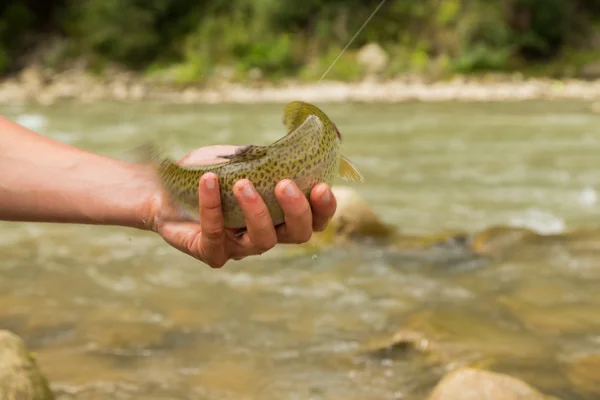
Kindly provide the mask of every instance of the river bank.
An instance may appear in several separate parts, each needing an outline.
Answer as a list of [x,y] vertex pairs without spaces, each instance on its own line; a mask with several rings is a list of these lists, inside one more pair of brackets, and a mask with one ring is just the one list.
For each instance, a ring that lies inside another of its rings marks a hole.
[[224,79],[216,79],[205,85],[179,85],[169,82],[154,80],[123,71],[108,72],[101,76],[76,69],[59,73],[50,73],[34,66],[25,69],[18,75],[0,81],[0,104],[36,103],[46,105],[66,100],[87,103],[98,101],[162,101],[191,104],[234,103],[283,103],[299,99],[315,102],[352,102],[395,103],[409,101],[438,102],[443,101],[512,101],[535,100],[600,100],[600,80],[533,78],[527,78],[520,74],[491,74],[476,76],[459,76],[446,80],[430,81],[422,77],[409,76],[383,81],[371,78],[358,82],[324,81],[320,83],[305,83],[295,80],[284,80],[277,84],[256,79],[245,83],[231,82]]

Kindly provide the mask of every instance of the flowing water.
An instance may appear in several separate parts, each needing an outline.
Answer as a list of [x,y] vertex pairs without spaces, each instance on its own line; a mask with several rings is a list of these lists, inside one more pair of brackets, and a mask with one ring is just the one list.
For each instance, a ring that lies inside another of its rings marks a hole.
[[[585,248],[552,244],[514,253],[503,260],[483,264],[427,262],[391,251],[367,246],[336,247],[302,255],[281,246],[259,258],[230,263],[223,270],[213,270],[172,249],[151,233],[119,228],[38,224],[4,223],[0,225],[0,325],[21,335],[35,354],[58,395],[65,399],[423,399],[450,364],[478,360],[491,368],[520,377],[545,392],[569,399],[593,399],[599,392],[575,361],[600,354],[600,253],[595,253],[600,236]],[[445,231],[480,231],[494,225],[527,227],[546,234],[600,226],[597,191],[600,186],[600,117],[590,112],[587,103],[529,102],[503,104],[461,103],[378,105],[365,104],[321,105],[339,127],[343,136],[343,151],[365,175],[365,184],[352,184],[384,220],[409,234],[427,235]],[[214,144],[267,144],[282,136],[281,105],[216,105],[112,104],[86,105],[64,104],[47,107],[3,107],[1,113],[45,135],[84,148],[119,158],[149,136],[160,138],[179,156],[196,147]],[[414,354],[380,357],[368,352],[369,344],[406,327],[439,339],[446,362],[432,363]]]

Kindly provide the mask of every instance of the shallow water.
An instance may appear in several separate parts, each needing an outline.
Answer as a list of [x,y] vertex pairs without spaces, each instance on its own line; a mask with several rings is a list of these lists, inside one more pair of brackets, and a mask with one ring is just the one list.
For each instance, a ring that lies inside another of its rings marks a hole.
[[[594,393],[569,379],[573,358],[600,353],[600,294],[600,255],[593,244],[582,249],[562,243],[520,250],[507,258],[482,264],[431,262],[392,251],[366,247],[333,248],[314,254],[290,255],[283,246],[258,258],[228,264],[224,270],[212,270],[173,250],[151,234],[119,228],[6,223],[0,225],[0,328],[10,328],[25,338],[57,392],[66,399],[341,399],[422,399],[443,373],[446,365],[477,360],[524,379],[545,392],[571,399],[591,399]],[[365,184],[353,184],[386,222],[399,226],[404,233],[424,235],[456,230],[474,232],[496,225],[529,227],[545,234],[600,226],[597,192],[599,187],[600,117],[589,112],[588,103],[528,102],[504,104],[479,104],[321,105],[343,132],[343,151],[365,175]],[[280,105],[170,105],[150,104],[63,105],[0,109],[1,113],[53,138],[119,158],[150,135],[169,143],[177,157],[195,147],[213,144],[267,144],[283,134]],[[433,364],[419,356],[380,358],[364,352],[371,340],[387,337],[404,326],[442,342],[440,356],[450,361]]]

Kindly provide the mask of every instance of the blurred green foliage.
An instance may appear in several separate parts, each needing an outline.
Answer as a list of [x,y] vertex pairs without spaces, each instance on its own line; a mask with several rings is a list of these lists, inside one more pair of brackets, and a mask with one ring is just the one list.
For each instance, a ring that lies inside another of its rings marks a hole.
[[[0,72],[10,73],[22,67],[34,51],[44,54],[43,61],[57,68],[76,58],[85,57],[98,72],[111,63],[181,83],[203,80],[226,71],[235,78],[245,79],[255,70],[272,79],[293,75],[308,80],[317,79],[373,11],[379,0],[49,0],[10,0],[0,4]],[[551,62],[582,50],[588,54],[599,51],[600,0],[389,0],[330,72],[329,78],[352,80],[361,78],[365,71],[356,61],[356,50],[368,42],[378,42],[390,56],[384,76],[410,72],[429,73],[437,76],[454,72],[466,73],[489,70],[504,71]],[[62,45],[49,46],[49,38],[60,38]]]

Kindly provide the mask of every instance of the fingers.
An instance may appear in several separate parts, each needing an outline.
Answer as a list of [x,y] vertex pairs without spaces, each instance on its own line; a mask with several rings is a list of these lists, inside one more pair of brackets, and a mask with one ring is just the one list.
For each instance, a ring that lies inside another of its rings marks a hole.
[[311,192],[310,199],[313,215],[313,225],[312,227],[314,231],[320,232],[324,230],[335,213],[337,205],[335,197],[328,184],[322,183],[315,186]]
[[208,265],[214,268],[220,268],[227,262],[228,258],[225,249],[225,232],[223,214],[222,215],[220,194],[217,177],[214,173],[206,173],[201,177],[199,185],[199,204],[200,222],[202,233],[199,243],[199,249],[196,249]]
[[304,243],[310,239],[313,231],[323,231],[336,211],[336,200],[328,184],[318,184],[311,192],[309,202],[296,184],[289,180],[280,181],[275,190],[275,195],[285,215],[285,223],[275,229],[267,206],[250,181],[243,179],[234,184],[233,192],[244,215],[246,222],[247,233],[240,238],[235,237],[233,231],[225,228],[217,176],[213,173],[205,173],[199,182],[199,201],[200,225],[192,223],[161,224],[159,230],[164,239],[174,247],[203,261],[213,268],[220,268],[230,259],[241,259],[251,255],[261,254],[271,249],[278,243]]
[[248,251],[254,254],[261,254],[273,248],[277,243],[277,237],[269,211],[266,205],[249,180],[243,179],[235,183],[233,188],[233,192],[245,217],[246,223],[247,235],[252,246],[245,246]]
[[285,216],[285,224],[277,228],[278,237],[280,242],[298,244],[307,242],[311,238],[313,229],[312,227],[313,221],[313,217],[311,207],[308,201],[304,195],[293,181],[287,179],[280,182],[275,189],[275,194]]

